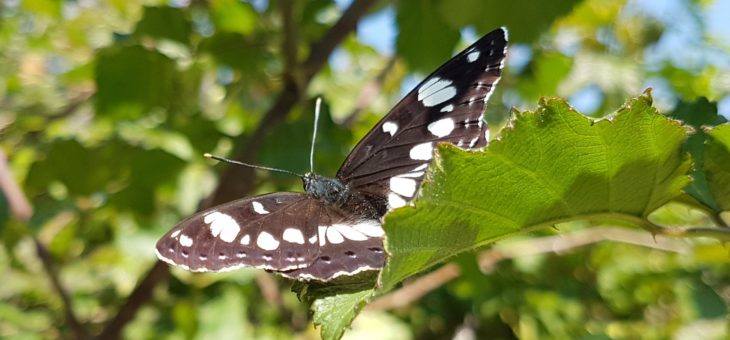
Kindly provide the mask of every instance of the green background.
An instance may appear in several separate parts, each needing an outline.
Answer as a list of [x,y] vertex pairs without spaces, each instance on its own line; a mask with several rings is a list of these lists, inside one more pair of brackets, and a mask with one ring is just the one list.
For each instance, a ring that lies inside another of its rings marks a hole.
[[[670,13],[645,5],[656,1],[480,1],[476,0],[326,1],[74,1],[32,0],[0,4],[0,144],[13,176],[34,209],[30,220],[14,216],[4,195],[0,196],[0,337],[25,339],[111,337],[170,339],[312,338],[340,336],[364,298],[385,293],[358,315],[345,337],[450,338],[457,334],[499,339],[727,338],[730,279],[726,241],[730,206],[730,130],[716,103],[730,95],[730,46],[727,37],[714,35],[708,18],[720,1],[676,0]],[[495,142],[482,154],[466,154],[445,146],[415,208],[406,208],[388,216],[386,227],[392,260],[379,282],[387,289],[377,291],[313,290],[312,298],[331,295],[312,304],[291,291],[291,282],[259,270],[243,270],[222,274],[192,274],[155,262],[154,243],[178,221],[202,207],[257,193],[301,189],[297,178],[216,164],[201,157],[204,151],[303,173],[308,167],[308,149],[315,96],[325,101],[315,162],[319,174],[333,175],[351,148],[419,79],[481,35],[501,25],[510,30],[510,55],[501,81],[485,112]],[[391,18],[396,35],[392,51],[383,52],[366,43],[368,20]],[[444,211],[449,206],[474,205],[473,214]],[[678,35],[684,37],[673,51],[661,48]],[[425,287],[422,295],[397,295],[415,289]],[[315,330],[312,319],[326,326]],[[643,91],[654,86],[653,97]]]

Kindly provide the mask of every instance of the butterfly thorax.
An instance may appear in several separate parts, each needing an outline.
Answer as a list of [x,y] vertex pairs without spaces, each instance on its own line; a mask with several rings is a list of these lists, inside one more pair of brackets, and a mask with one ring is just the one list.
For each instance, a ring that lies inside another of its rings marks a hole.
[[337,178],[331,178],[309,173],[302,177],[304,184],[304,190],[311,196],[333,207],[335,207],[342,212],[360,219],[370,219],[377,220],[381,218],[387,210],[387,203],[383,199],[360,192],[354,190],[349,186]]

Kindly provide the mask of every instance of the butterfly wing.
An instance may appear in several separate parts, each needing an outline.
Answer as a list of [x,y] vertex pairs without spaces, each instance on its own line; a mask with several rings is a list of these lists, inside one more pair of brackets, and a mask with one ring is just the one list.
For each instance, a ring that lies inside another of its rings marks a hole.
[[253,267],[282,272],[296,271],[299,279],[325,281],[340,275],[349,275],[366,270],[381,268],[384,262],[382,250],[382,228],[377,221],[355,221],[304,193],[274,193],[230,202],[194,215],[178,224],[157,242],[156,251],[159,258],[164,261],[191,271],[226,271],[244,267]]
[[432,157],[432,151],[438,142],[449,142],[465,149],[481,148],[486,145],[489,131],[482,117],[487,101],[500,78],[506,52],[507,38],[506,29],[500,28],[489,33],[447,62],[430,75],[403,99],[361,140],[348,157],[338,172],[337,177],[357,190],[387,198],[390,209],[403,206],[414,197]]

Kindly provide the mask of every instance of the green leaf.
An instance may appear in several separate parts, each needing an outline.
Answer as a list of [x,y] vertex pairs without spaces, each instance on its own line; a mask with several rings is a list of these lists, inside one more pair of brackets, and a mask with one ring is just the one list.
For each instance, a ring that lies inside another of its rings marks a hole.
[[721,210],[726,211],[730,210],[730,124],[723,124],[706,132],[712,138],[706,143],[704,169],[709,187],[715,201]]
[[[309,113],[314,109],[314,100],[303,106],[304,114],[300,114],[295,118],[272,129],[263,143],[258,153],[258,160],[261,164],[303,173],[309,170],[309,154],[313,128],[313,114]],[[333,175],[350,149],[352,138],[351,132],[340,127],[331,118],[329,104],[323,103],[318,129],[318,135],[315,153],[315,167],[319,173]]]
[[508,28],[511,42],[531,42],[537,40],[538,36],[547,31],[556,19],[569,13],[575,5],[582,2],[578,0],[560,1],[539,1],[525,0],[507,1],[458,0],[454,1],[441,1],[437,13],[453,27],[460,27],[468,25],[475,25],[479,31],[486,33],[497,27],[504,26]]
[[557,93],[559,85],[569,73],[573,65],[573,59],[559,53],[547,53],[536,56],[533,61],[529,64],[525,76],[518,82],[520,93],[527,98],[533,98],[536,100],[545,93]]
[[155,7],[145,6],[142,19],[137,24],[135,31],[135,35],[144,36],[148,36],[158,38],[164,38],[180,42],[187,45],[190,40],[190,35],[192,31],[192,25],[185,12],[178,8],[166,7]]
[[398,2],[398,11],[397,20],[399,27],[399,32],[396,43],[397,54],[405,60],[413,70],[428,72],[450,58],[454,47],[458,41],[460,36],[459,31],[447,25],[438,10],[438,0],[403,0]]
[[112,140],[93,147],[85,147],[75,140],[58,140],[47,146],[45,158],[34,163],[30,169],[26,184],[31,191],[38,192],[46,191],[53,182],[61,182],[67,190],[70,197],[85,196],[95,193],[102,193],[110,195],[110,202],[120,208],[133,210],[143,214],[152,214],[155,210],[156,191],[163,183],[174,183],[185,163],[177,157],[159,149],[148,150],[127,144],[119,140]]
[[205,302],[198,310],[199,316],[199,329],[200,339],[242,339],[251,337],[249,325],[246,321],[246,305],[248,304],[237,287],[228,286],[223,289],[220,295]]
[[97,91],[95,99],[97,114],[112,114],[121,118],[137,118],[153,108],[166,108],[173,102],[178,77],[174,62],[163,54],[134,45],[135,46],[106,48],[98,53],[95,72],[96,76]]
[[225,64],[246,73],[247,77],[259,77],[264,63],[264,59],[273,59],[255,40],[239,33],[219,32],[201,42],[200,46],[201,50],[211,53],[219,63]]
[[211,2],[212,15],[213,20],[219,30],[239,33],[244,34],[251,34],[255,28],[257,17],[256,11],[252,8],[250,4],[236,0],[215,0]]
[[703,130],[703,126],[715,126],[723,123],[727,121],[725,118],[717,114],[717,105],[708,101],[706,98],[699,98],[696,102],[690,103],[683,101],[679,103],[675,109],[670,115],[670,117],[681,120],[686,124],[691,126],[695,129],[695,133],[690,136],[684,144],[684,150],[689,152],[692,156],[694,166],[691,174],[693,178],[692,182],[685,190],[688,194],[709,207],[715,210],[719,208],[713,198],[703,170],[704,162],[705,142],[708,138]]
[[354,292],[337,294],[315,300],[312,306],[314,313],[314,323],[321,326],[321,337],[326,340],[335,339],[340,339],[344,333],[345,328],[349,326],[366,302],[373,294],[372,289]]
[[36,162],[31,166],[26,183],[31,192],[39,192],[45,190],[52,182],[57,181],[65,186],[71,196],[80,195],[87,195],[104,190],[109,183],[119,178],[121,173],[126,173],[126,165],[124,161],[127,150],[122,144],[114,142],[105,143],[100,147],[87,148],[76,140],[57,140],[45,147],[46,157]]
[[436,162],[413,207],[400,208],[386,216],[386,247],[391,257],[381,276],[382,287],[387,290],[402,280],[458,253],[476,248],[507,236],[571,219],[608,219],[627,220],[641,224],[649,213],[678,195],[689,182],[690,159],[680,151],[687,132],[680,124],[657,113],[648,92],[620,108],[610,120],[594,121],[576,112],[561,99],[543,99],[536,112],[518,113],[512,128],[503,131],[501,140],[496,140],[483,152],[466,152],[452,146],[442,145]]

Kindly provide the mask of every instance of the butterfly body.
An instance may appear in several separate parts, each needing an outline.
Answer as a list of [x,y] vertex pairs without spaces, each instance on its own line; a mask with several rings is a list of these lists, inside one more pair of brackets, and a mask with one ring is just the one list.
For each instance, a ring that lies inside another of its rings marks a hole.
[[324,204],[337,209],[344,213],[356,218],[377,220],[387,212],[387,201],[383,198],[354,190],[344,182],[336,178],[331,178],[310,173],[303,176],[304,188],[305,192],[315,199],[319,200]]
[[182,221],[161,238],[156,247],[157,256],[164,261],[191,271],[225,271],[245,267],[263,268],[293,279],[324,281],[382,268],[385,262],[383,218],[389,211],[409,204],[416,196],[438,143],[450,143],[467,150],[479,149],[487,145],[489,130],[483,119],[484,107],[500,78],[507,45],[506,29],[500,28],[489,33],[437,69],[407,95],[356,145],[334,178],[310,174],[302,176],[305,193],[281,192],[239,199],[198,213]]

